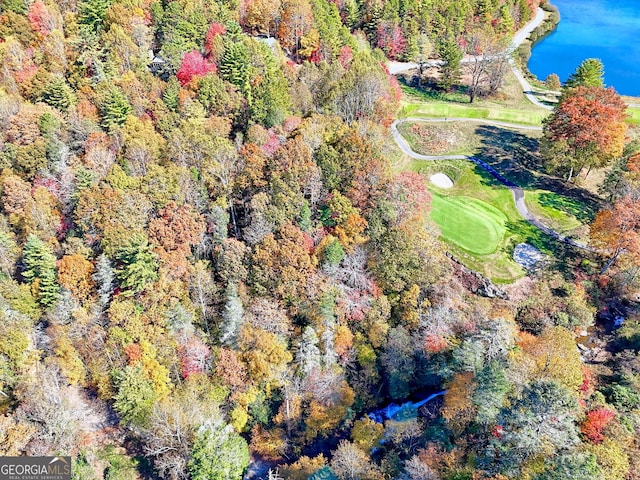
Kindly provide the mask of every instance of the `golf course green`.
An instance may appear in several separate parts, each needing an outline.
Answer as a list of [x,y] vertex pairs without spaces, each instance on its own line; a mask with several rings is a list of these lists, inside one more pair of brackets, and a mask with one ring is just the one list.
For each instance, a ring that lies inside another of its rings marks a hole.
[[433,194],[432,201],[431,219],[441,228],[441,236],[447,241],[454,244],[470,253],[478,255],[487,255],[495,252],[506,231],[505,225],[507,218],[500,210],[479,199],[465,196],[450,197]]

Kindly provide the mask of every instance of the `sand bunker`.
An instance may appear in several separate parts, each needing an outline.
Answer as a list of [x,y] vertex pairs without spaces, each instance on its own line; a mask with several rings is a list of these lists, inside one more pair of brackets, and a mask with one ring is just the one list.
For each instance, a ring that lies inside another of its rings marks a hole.
[[453,182],[446,174],[442,173],[436,173],[430,177],[430,180],[435,186],[446,189],[453,187]]

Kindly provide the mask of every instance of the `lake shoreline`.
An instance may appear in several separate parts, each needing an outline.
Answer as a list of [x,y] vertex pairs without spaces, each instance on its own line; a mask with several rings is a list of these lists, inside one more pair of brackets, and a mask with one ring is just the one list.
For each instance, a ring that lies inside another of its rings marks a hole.
[[579,6],[570,0],[552,0],[552,4],[546,3],[540,6],[547,11],[552,8],[559,11],[557,24],[540,36],[532,35],[526,51],[521,54],[529,57],[526,66],[531,78],[543,82],[550,73],[557,73],[560,77],[561,81],[565,81],[580,63],[588,58],[600,58],[605,66],[605,81],[607,86],[612,86],[623,96],[634,98],[628,103],[634,103],[640,95],[640,73],[634,60],[640,53],[640,49],[630,36],[635,30],[640,19],[640,6],[633,1],[601,0],[587,0],[583,6]]
[[544,19],[529,35],[518,47],[517,52],[519,63],[524,74],[529,78],[534,81],[544,82],[544,79],[538,79],[536,75],[531,72],[528,65],[533,49],[536,45],[556,30],[561,18],[558,8],[550,2],[545,2],[539,6],[545,13]]

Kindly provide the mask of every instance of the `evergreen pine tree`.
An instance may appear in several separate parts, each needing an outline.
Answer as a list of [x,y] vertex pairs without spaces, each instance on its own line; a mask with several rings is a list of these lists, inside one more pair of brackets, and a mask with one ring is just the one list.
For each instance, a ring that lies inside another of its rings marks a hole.
[[58,297],[59,287],[56,280],[56,259],[52,252],[52,249],[36,236],[32,234],[28,236],[23,251],[23,261],[24,269],[22,273],[23,278],[31,284],[40,304],[46,307],[52,306]]
[[102,28],[106,12],[114,0],[81,0],[78,4],[78,24],[79,24],[91,32],[96,33]]
[[129,291],[130,294],[134,294],[144,289],[147,284],[156,280],[158,275],[157,255],[153,252],[153,248],[144,236],[136,235],[131,240],[129,244],[118,252],[117,258],[121,266],[116,269],[116,274],[121,283],[122,288]]
[[243,93],[249,104],[251,104],[251,87],[249,83],[249,66],[250,64],[249,53],[245,44],[241,41],[233,41],[226,40],[224,52],[220,61],[219,70],[220,76],[234,85]]
[[122,420],[126,423],[141,426],[146,425],[149,416],[156,401],[156,395],[151,384],[148,377],[140,366],[135,367],[127,366],[124,369],[116,371],[113,375],[114,384],[117,388],[117,392],[114,397],[114,408]]
[[201,426],[196,435],[191,454],[191,458],[188,464],[188,470],[193,480],[240,480],[246,467],[249,463],[249,451],[246,441],[239,435],[233,431],[231,427],[216,419]]
[[445,90],[450,90],[451,88],[459,83],[461,74],[460,70],[461,66],[461,61],[463,57],[463,53],[455,41],[450,39],[444,39],[437,46],[438,52],[441,58],[445,63],[441,68],[441,77],[439,83],[440,87]]
[[601,60],[594,58],[588,58],[580,64],[574,73],[573,72],[565,83],[565,87],[569,88],[573,88],[581,86],[592,87],[604,87],[604,67]]
[[42,100],[47,104],[65,113],[74,102],[74,94],[70,87],[66,83],[64,79],[58,76],[54,76],[44,89],[42,93]]
[[171,77],[168,82],[162,96],[164,102],[169,109],[174,112],[177,112],[179,104],[179,97],[180,85],[176,77]]
[[101,104],[101,112],[102,120],[101,125],[105,128],[109,130],[113,129],[114,127],[123,125],[131,111],[131,107],[126,97],[120,89],[112,86],[103,94]]

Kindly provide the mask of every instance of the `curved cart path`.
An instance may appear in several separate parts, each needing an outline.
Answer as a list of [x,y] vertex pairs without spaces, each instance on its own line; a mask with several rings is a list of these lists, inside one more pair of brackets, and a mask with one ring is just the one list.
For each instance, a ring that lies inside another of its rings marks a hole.
[[436,123],[459,122],[470,122],[493,125],[524,130],[534,130],[541,131],[540,127],[480,119],[458,118],[435,118],[409,117],[395,120],[391,126],[393,138],[402,152],[414,159],[427,161],[440,160],[466,160],[470,161],[487,172],[511,191],[517,209],[521,216],[538,229],[550,236],[560,241],[582,249],[592,251],[589,247],[557,232],[533,216],[525,204],[524,190],[506,178],[494,168],[482,160],[473,156],[459,155],[425,155],[414,152],[397,128],[401,123],[410,122],[425,122]]

